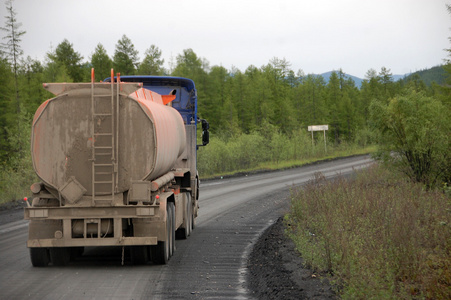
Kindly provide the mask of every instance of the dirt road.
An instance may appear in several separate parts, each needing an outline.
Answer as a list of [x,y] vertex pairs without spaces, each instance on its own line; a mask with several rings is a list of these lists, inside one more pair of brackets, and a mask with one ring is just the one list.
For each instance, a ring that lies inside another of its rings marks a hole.
[[83,299],[232,299],[248,299],[258,296],[250,289],[249,278],[248,259],[255,243],[264,231],[289,209],[289,189],[293,186],[300,185],[313,178],[314,172],[321,172],[327,177],[334,176],[338,173],[349,174],[355,169],[364,167],[372,161],[366,156],[362,156],[332,161],[289,170],[218,180],[207,181],[201,183],[199,216],[196,222],[196,228],[189,239],[176,241],[177,250],[167,266],[154,265],[136,266],[131,265],[125,252],[125,266],[121,265],[121,248],[88,248],[82,257],[72,262],[66,267],[33,268],[30,262],[28,250],[25,245],[27,237],[27,222],[19,219],[23,214],[19,211],[6,211],[0,213],[0,299]]

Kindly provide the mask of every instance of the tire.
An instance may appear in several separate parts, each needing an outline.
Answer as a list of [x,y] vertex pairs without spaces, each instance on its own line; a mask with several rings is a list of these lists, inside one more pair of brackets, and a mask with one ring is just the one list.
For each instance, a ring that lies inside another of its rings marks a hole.
[[177,230],[176,233],[176,237],[179,239],[187,239],[190,234],[191,234],[192,222],[192,216],[191,218],[192,213],[191,198],[189,193],[185,193],[186,201],[185,208],[184,221],[182,227]]
[[175,207],[174,203],[170,202],[171,203],[168,203],[171,215],[171,221],[170,240],[170,257],[172,257],[174,253],[176,248],[175,245],[175,229],[176,225],[175,224],[176,220],[175,215]]
[[[191,233],[195,228],[195,220],[194,211],[191,216]],[[192,206],[191,206],[192,208],[194,207]]]
[[188,223],[188,236],[190,236],[192,231],[193,212],[193,208],[191,198],[191,196],[188,192],[187,195],[187,209],[188,213],[187,217]]
[[172,239],[171,230],[173,233],[172,220],[172,215],[169,203],[167,203],[167,209],[166,207],[167,212],[166,231],[167,232],[166,241],[159,241],[157,245],[151,247],[151,258],[154,263],[162,265],[167,264],[170,258],[170,254],[171,244]]
[[147,246],[132,246],[131,248],[130,246],[131,260],[132,264],[137,265],[142,265],[147,263],[148,261],[148,251]]
[[29,248],[30,252],[30,257],[33,267],[47,267],[50,261],[49,254],[49,252],[47,248]]
[[54,266],[64,266],[68,264],[70,260],[70,249],[66,247],[54,247],[56,248],[51,248],[49,249],[51,262],[52,262]]
[[70,260],[74,260],[82,256],[84,252],[84,247],[73,247],[71,248],[70,249]]

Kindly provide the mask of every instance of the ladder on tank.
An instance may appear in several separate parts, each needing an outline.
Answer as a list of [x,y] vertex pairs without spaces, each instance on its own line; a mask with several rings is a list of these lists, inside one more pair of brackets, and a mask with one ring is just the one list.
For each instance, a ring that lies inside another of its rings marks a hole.
[[[92,175],[92,206],[112,205],[114,201],[114,195],[117,190],[118,178],[118,161],[117,157],[118,141],[118,110],[115,115],[115,106],[117,111],[119,107],[119,89],[115,95],[113,70],[111,70],[111,83],[110,88],[96,88],[94,77],[94,68],[91,73],[91,121]],[[119,77],[117,85],[119,85]]]

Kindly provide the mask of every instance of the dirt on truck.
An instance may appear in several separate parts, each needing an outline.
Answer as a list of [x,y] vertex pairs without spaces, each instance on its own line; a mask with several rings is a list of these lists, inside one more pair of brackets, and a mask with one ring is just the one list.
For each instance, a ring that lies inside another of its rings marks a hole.
[[[129,247],[133,264],[142,264],[150,260],[160,264],[166,264],[175,249],[175,237],[187,238],[193,229],[198,210],[199,180],[196,163],[196,154],[198,147],[208,144],[208,122],[197,117],[197,95],[194,82],[187,78],[146,76],[112,76],[103,82],[95,82],[93,70],[91,83],[48,83],[43,86],[56,96],[44,102],[36,111],[32,125],[31,145],[33,168],[41,181],[31,185],[32,196],[25,211],[25,219],[29,219],[29,234],[27,242],[33,266],[65,265],[74,254],[81,253],[86,246],[116,246]],[[202,145],[197,145],[197,124],[202,124]]]

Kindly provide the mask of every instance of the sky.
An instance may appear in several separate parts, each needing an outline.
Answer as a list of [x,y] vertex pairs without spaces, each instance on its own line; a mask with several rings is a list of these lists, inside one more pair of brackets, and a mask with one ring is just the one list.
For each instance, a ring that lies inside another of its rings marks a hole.
[[[13,4],[18,22],[22,23],[21,29],[27,32],[22,37],[21,46],[25,56],[44,61],[45,55],[66,38],[87,62],[100,42],[112,58],[118,40],[125,34],[132,41],[142,61],[145,50],[154,44],[162,51],[166,69],[184,49],[191,48],[198,56],[207,60],[211,66],[219,65],[231,70],[233,66],[244,72],[251,65],[258,67],[268,64],[272,58],[286,59],[294,72],[301,70],[306,74],[319,74],[341,68],[345,73],[363,78],[369,69],[380,71],[383,66],[390,69],[392,74],[400,75],[425,69],[442,64],[447,57],[446,48],[451,48],[450,40],[451,17],[445,6],[451,3],[443,0],[260,0],[166,0],[162,1],[146,0],[109,1],[99,0],[15,0]],[[1,15],[6,16],[5,4],[2,0]],[[4,27],[6,19],[2,18],[0,26]]]

